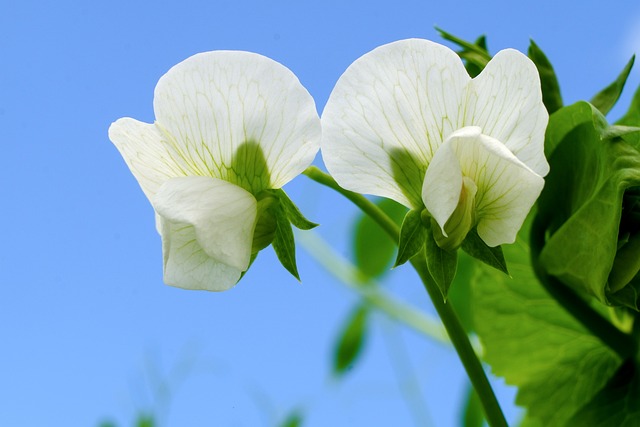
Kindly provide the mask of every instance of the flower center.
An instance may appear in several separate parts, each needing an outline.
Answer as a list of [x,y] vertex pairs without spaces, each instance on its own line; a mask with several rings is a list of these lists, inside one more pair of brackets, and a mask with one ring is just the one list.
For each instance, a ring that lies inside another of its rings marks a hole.
[[444,229],[446,236],[441,232],[440,227],[434,227],[434,236],[437,244],[444,250],[452,251],[458,248],[462,243],[468,233],[476,225],[476,216],[475,197],[478,189],[476,183],[469,177],[463,176],[460,198],[454,212],[445,224]]

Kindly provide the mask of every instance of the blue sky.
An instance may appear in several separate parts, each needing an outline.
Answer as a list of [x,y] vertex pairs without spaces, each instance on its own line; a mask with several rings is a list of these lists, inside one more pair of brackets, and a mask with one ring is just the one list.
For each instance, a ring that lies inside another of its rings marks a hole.
[[[225,293],[188,292],[162,285],[161,242],[155,230],[152,209],[106,133],[110,123],[122,116],[153,122],[152,100],[155,83],[170,67],[197,52],[220,49],[250,50],[271,57],[293,70],[314,97],[320,113],[336,80],[353,60],[379,45],[411,36],[439,41],[434,24],[468,40],[487,33],[492,52],[509,46],[525,51],[531,36],[555,65],[566,103],[590,97],[615,78],[633,52],[640,52],[640,6],[634,1],[611,2],[503,1],[470,2],[396,1],[270,1],[96,2],[29,0],[4,4],[0,13],[0,141],[4,159],[0,174],[2,232],[0,250],[0,426],[92,426],[106,419],[127,427],[140,411],[154,412],[166,426],[274,426],[295,408],[301,408],[308,426],[413,425],[417,416],[402,393],[418,385],[423,408],[434,426],[455,425],[465,378],[452,351],[376,315],[364,358],[342,382],[330,377],[331,348],[337,331],[358,298],[320,268],[313,258],[298,248],[301,285],[277,264],[271,249],[264,251],[237,287]],[[285,188],[308,217],[322,224],[318,232],[344,256],[350,257],[349,228],[358,212],[339,197],[300,176]],[[389,276],[389,289],[427,312],[431,310],[426,294],[411,272],[399,269]],[[620,105],[625,106],[640,81],[639,67],[635,67]],[[511,391],[502,388],[499,394],[512,418],[517,416]]]

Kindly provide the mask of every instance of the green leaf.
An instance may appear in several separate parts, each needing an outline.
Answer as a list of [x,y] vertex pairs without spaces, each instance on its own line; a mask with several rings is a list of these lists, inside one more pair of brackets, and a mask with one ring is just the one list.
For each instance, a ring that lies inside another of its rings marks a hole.
[[346,373],[353,365],[362,351],[365,340],[368,312],[366,306],[359,306],[351,313],[340,334],[334,351],[333,370],[334,374],[340,376]]
[[[550,126],[561,128],[548,131],[546,136],[556,139],[550,143],[556,147],[549,159],[551,169],[539,201],[539,214],[550,235],[540,255],[540,261],[545,270],[579,292],[585,292],[598,298],[603,303],[608,304],[608,277],[612,268],[618,245],[618,232],[621,215],[623,197],[626,189],[640,185],[640,153],[620,138],[607,139],[610,130],[601,114],[587,103],[581,102],[562,109],[552,116]],[[576,126],[568,130],[566,123],[559,123],[558,118],[567,115]]]
[[501,246],[494,247],[490,247],[481,239],[477,233],[477,229],[473,228],[467,235],[461,247],[467,254],[500,271],[508,275],[509,274]]
[[485,36],[481,36],[473,43],[465,41],[437,27],[436,29],[444,39],[449,41],[461,47],[463,49],[457,52],[460,57],[466,62],[465,66],[469,74],[472,78],[477,76],[492,58],[487,49],[486,38]]
[[467,383],[465,395],[465,404],[462,415],[462,421],[461,425],[465,427],[483,427],[485,419],[481,402],[473,387]]
[[[631,102],[630,106],[628,110],[625,114],[616,124],[620,125],[633,126],[640,126],[640,85],[634,95]],[[633,145],[636,149],[640,150],[640,133],[635,133],[633,134],[624,136],[625,140]]]
[[[361,213],[354,226],[353,248],[354,252],[355,262],[361,271],[369,278],[375,278],[380,276],[389,270],[393,261],[397,243],[369,216]],[[402,222],[407,210],[404,206],[390,199],[380,199],[376,203],[386,214],[398,224]]]
[[419,209],[409,210],[404,218],[401,228],[398,246],[398,252],[394,267],[400,266],[405,263],[416,254],[421,251],[424,246],[428,231],[424,224],[423,225],[421,210]]
[[282,265],[300,282],[300,279],[297,268],[295,252],[295,244],[293,232],[291,225],[284,210],[281,205],[277,205],[270,210],[276,221],[276,227],[275,236],[272,245],[277,256]]
[[618,371],[608,384],[572,418],[568,425],[577,426],[604,427],[636,427],[640,422],[640,380],[637,368],[632,361],[627,361]]
[[536,279],[530,263],[528,246],[521,237],[528,234],[530,224],[526,223],[517,242],[504,248],[505,254],[510,263],[511,278],[491,268],[479,265],[472,285],[474,302],[474,325],[485,352],[484,358],[491,366],[494,373],[504,377],[508,383],[518,387],[517,404],[527,407],[529,417],[537,419],[544,426],[569,426],[590,424],[567,424],[568,420],[581,408],[595,396],[611,377],[621,362],[616,354],[588,331],[548,294]]
[[146,415],[140,415],[137,420],[136,423],[136,427],[153,427],[155,426],[155,422],[152,416]]
[[627,64],[616,80],[592,98],[591,103],[593,105],[605,115],[613,108],[621,94],[635,60],[635,54]]
[[434,223],[429,227],[426,239],[425,249],[427,261],[427,267],[431,275],[438,286],[446,302],[450,287],[455,277],[457,268],[457,250],[450,252],[443,249],[438,246],[431,230],[431,228],[439,226]]
[[288,220],[297,228],[303,230],[309,230],[314,228],[318,226],[319,224],[310,221],[303,215],[295,204],[291,200],[288,196],[282,189],[275,190],[275,191],[285,213]]
[[298,411],[296,410],[290,414],[280,426],[281,427],[299,427],[302,425],[303,419],[302,414]]
[[530,39],[530,45],[528,51],[528,56],[535,64],[540,76],[543,98],[543,102],[549,114],[553,113],[562,107],[563,105],[559,84],[554,70],[550,62],[544,53],[534,41]]

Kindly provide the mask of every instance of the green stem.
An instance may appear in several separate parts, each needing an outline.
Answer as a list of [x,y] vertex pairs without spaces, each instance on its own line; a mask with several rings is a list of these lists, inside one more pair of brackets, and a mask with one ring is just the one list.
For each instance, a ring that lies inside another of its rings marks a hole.
[[365,303],[379,310],[391,318],[443,344],[451,344],[444,329],[437,320],[431,318],[412,306],[397,300],[383,290],[369,278],[363,280],[366,276],[357,268],[335,253],[329,245],[316,233],[312,231],[307,231],[296,236],[296,240],[329,272],[335,276],[344,285],[358,294]]
[[624,360],[635,355],[638,350],[638,345],[634,337],[621,331],[595,310],[573,290],[546,272],[539,261],[539,256],[544,244],[545,227],[541,218],[537,215],[531,229],[530,243],[531,249],[531,259],[534,271],[539,280],[550,295],[569,313],[588,330],[616,353]]
[[[424,254],[420,254],[411,259],[411,263],[421,278],[434,306],[435,307],[474,388],[480,398],[488,422],[491,427],[507,426],[504,416],[482,366],[452,306],[444,301],[438,287],[428,271]],[[399,228],[379,207],[360,194],[342,189],[331,176],[312,166],[306,169],[304,174],[319,183],[334,189],[349,199],[381,226],[395,242],[399,242]]]

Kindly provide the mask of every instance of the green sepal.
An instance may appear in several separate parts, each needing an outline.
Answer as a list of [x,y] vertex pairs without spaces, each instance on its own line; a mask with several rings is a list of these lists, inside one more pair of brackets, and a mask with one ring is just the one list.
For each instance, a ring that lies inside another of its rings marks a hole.
[[424,246],[428,231],[423,222],[422,217],[422,210],[418,209],[412,209],[405,216],[401,226],[400,235],[398,245],[398,252],[394,268],[407,262],[408,260],[421,251]]
[[300,279],[297,268],[295,252],[295,244],[293,232],[290,222],[281,204],[278,204],[271,209],[271,213],[275,217],[276,225],[275,235],[272,244],[274,250],[279,260],[285,269],[287,269],[299,282]]
[[251,254],[250,260],[246,270],[242,272],[238,280],[238,282],[240,281],[249,270],[251,266],[257,257],[258,253],[257,252]]
[[438,286],[442,294],[445,301],[447,300],[449,289],[455,277],[457,269],[457,250],[452,251],[448,251],[439,247],[431,230],[434,227],[440,227],[433,220],[427,229],[428,233],[426,238],[425,251],[427,262],[427,267],[431,275]]
[[335,346],[333,362],[333,373],[338,376],[345,374],[353,365],[361,353],[364,345],[365,341],[369,311],[366,306],[360,305],[351,312],[340,333],[339,337]]
[[594,96],[590,102],[593,105],[604,115],[608,114],[618,100],[621,94],[635,60],[635,55],[633,55],[620,74],[611,84]]
[[303,230],[309,230],[314,228],[318,226],[319,224],[309,221],[301,212],[298,208],[288,196],[282,189],[272,190],[276,196],[277,196],[288,219],[296,228]]
[[474,258],[508,275],[509,274],[501,246],[493,247],[489,247],[479,236],[476,228],[472,228],[467,235],[461,246],[462,250]]
[[540,76],[542,93],[543,97],[543,102],[549,114],[551,114],[563,107],[563,103],[558,80],[552,65],[545,54],[533,40],[530,40],[530,45],[528,51],[528,55],[538,70]]

